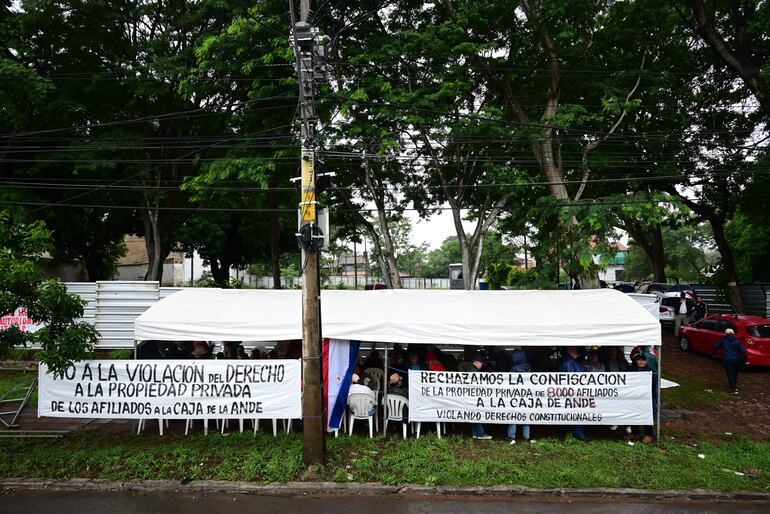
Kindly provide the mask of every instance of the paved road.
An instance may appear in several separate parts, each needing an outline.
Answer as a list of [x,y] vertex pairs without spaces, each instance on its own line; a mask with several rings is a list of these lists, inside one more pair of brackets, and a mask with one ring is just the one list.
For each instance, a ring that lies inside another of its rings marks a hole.
[[429,514],[508,513],[512,512],[533,513],[616,513],[631,514],[664,513],[749,513],[769,512],[770,504],[749,502],[705,502],[699,501],[646,503],[600,499],[595,500],[560,498],[546,499],[519,498],[513,499],[491,499],[403,497],[347,497],[343,496],[294,498],[236,495],[214,495],[196,496],[188,494],[159,494],[143,495],[123,493],[83,492],[24,492],[0,493],[0,514],[12,513],[59,514],[75,513],[79,514],[96,513],[122,514],[127,513],[181,513],[190,514],[264,512],[275,514],[302,512],[344,514],[348,513],[359,514]]

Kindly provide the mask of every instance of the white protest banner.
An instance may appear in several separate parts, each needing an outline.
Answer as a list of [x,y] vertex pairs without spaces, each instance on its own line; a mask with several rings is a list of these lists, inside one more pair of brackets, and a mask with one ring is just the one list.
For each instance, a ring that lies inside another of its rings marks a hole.
[[80,362],[66,371],[63,377],[54,378],[43,363],[39,367],[38,416],[77,418],[162,418],[166,419],[217,418],[249,419],[260,418],[301,418],[301,373],[299,360],[268,360],[248,361],[226,360],[92,360]]
[[482,373],[409,371],[409,421],[446,421],[503,424],[566,425],[653,425],[652,406],[651,372],[611,373]]

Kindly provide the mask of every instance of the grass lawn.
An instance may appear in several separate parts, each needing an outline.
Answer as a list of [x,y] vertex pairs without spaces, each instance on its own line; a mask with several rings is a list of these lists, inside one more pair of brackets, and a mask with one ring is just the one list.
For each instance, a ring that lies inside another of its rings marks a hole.
[[0,439],[0,478],[97,478],[121,480],[130,479],[206,479],[273,482],[327,480],[342,482],[380,482],[393,485],[404,484],[466,486],[521,485],[539,488],[624,487],[655,489],[686,489],[770,491],[770,445],[737,437],[718,443],[691,444],[671,442],[648,446],[639,444],[631,446],[622,441],[596,441],[586,444],[571,440],[542,439],[530,444],[509,445],[506,441],[480,441],[454,436],[439,440],[431,434],[420,439],[341,437],[328,439],[328,463],[306,471],[302,464],[302,440],[300,434],[284,434],[276,438],[263,434],[198,435],[112,435],[79,432],[58,440]]
[[673,408],[683,408],[703,406],[712,406],[721,404],[727,400],[731,396],[727,391],[720,389],[714,389],[707,380],[701,378],[697,378],[681,375],[671,375],[669,379],[679,384],[680,386],[662,390],[662,396],[663,406]]
[[[0,371],[0,398],[8,392],[8,391],[17,387],[21,387],[25,388],[29,386],[32,381],[37,377],[37,371],[32,371],[28,372],[24,371]],[[29,405],[33,406],[37,406],[37,388],[32,394]],[[17,389],[13,396],[14,397],[22,397],[26,391],[23,389]]]

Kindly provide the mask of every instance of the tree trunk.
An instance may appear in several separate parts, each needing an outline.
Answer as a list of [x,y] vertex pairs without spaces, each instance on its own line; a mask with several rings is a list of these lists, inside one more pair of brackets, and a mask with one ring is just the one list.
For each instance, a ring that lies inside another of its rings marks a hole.
[[[377,210],[377,214],[384,246],[385,254],[382,254],[382,246],[378,240],[375,245],[378,252],[378,259],[381,258],[385,260],[387,265],[387,270],[390,277],[390,284],[389,288],[402,288],[394,247],[390,233],[385,204],[384,193],[382,188],[383,184],[379,182],[374,186],[369,161],[366,157],[364,160],[365,178],[373,198]],[[387,271],[383,268],[383,277]]]
[[379,237],[373,227],[370,233],[375,250],[375,255],[383,277],[385,284],[388,289],[394,288],[392,277],[385,260],[383,257],[383,251],[379,239]]
[[474,289],[474,283],[470,263],[470,249],[468,245],[467,240],[464,238],[460,241],[461,245],[462,266],[463,280],[463,285],[465,290],[470,290]]
[[163,272],[163,261],[165,256],[162,253],[162,244],[158,217],[159,213],[158,209],[151,208],[143,210],[143,221],[145,229],[145,244],[148,257],[148,266],[145,278],[146,281],[156,281],[161,283]]
[[643,226],[634,220],[624,221],[623,227],[645,253],[651,265],[655,281],[666,283],[664,247],[662,236],[662,230],[660,224],[654,225],[650,231],[645,230]]
[[81,258],[86,270],[87,277],[89,282],[95,282],[101,280],[109,280],[113,277],[104,277],[102,272],[100,260],[91,256],[85,256],[84,254]]
[[721,262],[727,276],[728,282],[727,286],[730,299],[732,305],[738,313],[745,313],[746,311],[741,292],[738,285],[737,272],[733,255],[732,250],[724,232],[724,224],[722,220],[714,215],[707,218],[712,229],[713,235],[719,252],[721,256]]
[[386,286],[389,289],[395,288],[394,287],[391,274],[386,261],[383,256],[383,251],[379,236],[373,224],[372,224],[362,216],[360,218],[372,241],[374,246],[375,256],[381,271],[382,276]]
[[652,236],[650,243],[650,251],[648,254],[653,270],[655,281],[665,283],[666,281],[665,264],[664,243],[663,245],[662,230],[660,224],[658,224],[653,227]]
[[231,266],[229,263],[225,262],[220,259],[212,259],[210,263],[211,273],[214,280],[217,284],[221,285],[225,285],[229,284],[229,280],[230,278],[229,273]]
[[479,274],[480,261],[483,253],[483,246],[486,233],[481,233],[474,249],[474,257],[471,272],[473,282],[470,289],[475,289],[475,285],[476,279]]

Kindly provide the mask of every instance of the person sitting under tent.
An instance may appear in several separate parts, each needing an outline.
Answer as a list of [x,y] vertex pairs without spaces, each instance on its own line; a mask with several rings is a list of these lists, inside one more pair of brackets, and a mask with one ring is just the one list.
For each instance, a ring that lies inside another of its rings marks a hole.
[[593,348],[588,352],[587,364],[588,372],[603,372],[607,371],[604,363],[599,360],[599,354],[597,349]]
[[446,371],[445,367],[438,359],[438,358],[434,352],[431,351],[426,353],[426,364],[427,370],[432,371]]
[[424,370],[424,366],[420,363],[419,356],[416,352],[410,352],[409,356],[408,369],[417,371]]
[[404,383],[403,379],[399,373],[393,373],[389,378],[388,394],[399,395],[408,398],[408,390],[404,387]]
[[383,368],[384,363],[377,350],[372,350],[364,361],[363,360],[362,369],[376,368],[380,369]]
[[[480,423],[472,423],[471,426],[472,434],[474,439],[487,440],[491,439],[492,437],[486,433],[484,425]],[[487,365],[487,357],[480,353],[479,352],[473,359],[474,372],[482,372],[483,368]]]
[[[579,357],[579,352],[577,346],[571,346],[566,348],[562,361],[561,368],[561,372],[574,373],[579,373],[586,372],[587,368]],[[576,425],[572,427],[572,434],[575,439],[585,442],[589,441],[585,434],[585,428],[581,425]]]
[[348,396],[355,394],[366,394],[371,396],[374,401],[375,395],[373,390],[369,387],[360,383],[360,376],[355,373],[352,376],[351,384],[349,390]]
[[[648,365],[647,357],[643,351],[634,356],[634,365],[632,369],[634,371],[643,372],[648,371],[652,372],[652,379],[651,383],[652,391],[652,401],[653,419],[655,419],[657,414],[658,375],[657,371]],[[642,441],[647,444],[651,443],[653,439],[653,428],[652,424],[647,426],[639,427],[640,433],[639,435],[643,437]]]
[[[514,373],[521,373],[530,372],[531,368],[527,360],[526,353],[520,349],[516,349],[511,356],[511,366],[510,371]],[[511,444],[516,444],[517,424],[510,424],[507,428],[507,434]],[[522,427],[522,436],[525,442],[530,440],[530,425],[524,424]]]
[[622,350],[614,346],[607,347],[607,349],[605,365],[608,372],[624,372],[629,370],[629,364],[625,359]]

